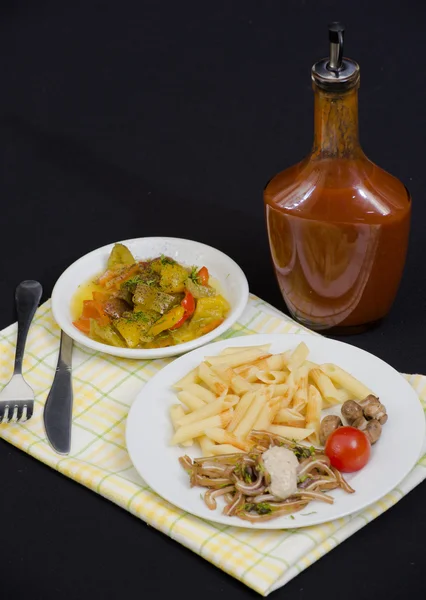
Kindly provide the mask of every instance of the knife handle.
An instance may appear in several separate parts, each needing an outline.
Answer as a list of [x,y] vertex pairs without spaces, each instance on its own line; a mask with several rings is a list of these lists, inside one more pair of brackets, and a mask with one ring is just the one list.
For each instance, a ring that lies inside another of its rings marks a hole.
[[16,287],[15,298],[18,320],[18,329],[15,358],[14,374],[22,374],[22,364],[28,332],[35,313],[40,301],[42,293],[42,287],[39,282],[32,280],[24,280]]

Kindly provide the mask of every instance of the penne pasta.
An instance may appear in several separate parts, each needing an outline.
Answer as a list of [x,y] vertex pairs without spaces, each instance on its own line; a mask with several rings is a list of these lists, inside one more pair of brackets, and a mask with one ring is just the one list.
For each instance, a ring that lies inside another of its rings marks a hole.
[[362,400],[367,396],[374,393],[367,387],[353,376],[341,368],[336,365],[330,363],[326,364],[320,365],[321,370],[336,384],[353,395],[355,399]]
[[254,383],[258,381],[257,375],[258,371],[257,367],[252,365],[246,366],[248,365],[242,365],[244,366],[240,369],[238,368],[234,369],[234,372],[239,375],[248,382],[250,383]]
[[[185,416],[185,412],[181,404],[177,404],[170,407],[170,415],[173,427],[174,427],[175,432],[179,427],[178,423],[179,419]],[[188,440],[181,445],[188,447],[193,445],[193,439]]]
[[298,369],[307,358],[309,353],[309,350],[307,346],[303,341],[294,350],[291,355],[287,366],[290,371],[294,371]]
[[213,456],[212,452],[211,451],[215,444],[205,435],[198,437],[198,440],[201,450],[203,456],[205,457],[209,456]]
[[203,406],[205,406],[205,402],[193,394],[185,391],[180,391],[177,395],[179,399],[182,403],[186,405],[189,410],[193,411]]
[[230,385],[231,390],[236,394],[241,395],[248,391],[252,391],[252,385],[246,380],[238,374],[234,374],[231,380]]
[[196,383],[192,383],[183,388],[183,391],[188,392],[197,397],[205,403],[209,403],[215,401],[217,397],[213,392],[200,385]]
[[208,404],[205,404],[201,407],[190,413],[182,416],[178,421],[178,426],[183,426],[200,421],[209,417],[217,415],[232,408],[239,400],[239,396],[231,396],[222,396],[213,402]]
[[177,389],[183,389],[188,385],[192,383],[196,383],[199,381],[198,376],[198,368],[197,368],[191,371],[186,375],[175,383],[173,387]]
[[308,375],[306,369],[302,368],[299,371],[299,378],[296,391],[295,392],[292,400],[293,408],[299,412],[304,409],[307,403],[308,399]]
[[282,371],[266,371],[258,370],[257,377],[261,382],[269,384],[272,383],[278,384],[283,383],[287,380],[288,375]]
[[269,425],[268,431],[275,434],[289,439],[298,441],[303,440],[307,438],[314,433],[314,429],[301,428],[279,425]]
[[228,387],[214,372],[205,362],[200,364],[198,371],[198,375],[201,380],[214,392],[219,396],[227,393]]
[[305,427],[305,417],[300,413],[294,409],[287,408],[283,408],[278,411],[274,423],[279,424],[283,424],[295,427]]
[[309,438],[311,442],[319,446],[319,435],[321,415],[322,404],[322,400],[320,392],[311,384],[308,391],[308,400],[306,412],[306,428],[314,430]]
[[253,426],[253,430],[266,430],[273,422],[280,408],[281,402],[281,397],[275,397],[265,404],[261,410]]
[[248,442],[240,439],[233,434],[221,428],[212,428],[206,430],[206,436],[215,442],[221,444],[230,444],[247,452],[251,449],[251,444]]
[[191,439],[205,435],[205,431],[210,428],[218,427],[223,428],[228,425],[232,417],[232,411],[230,410],[219,414],[188,425],[179,427],[172,438],[171,445],[176,445]]
[[270,398],[270,394],[268,394],[267,390],[261,390],[255,393],[255,396],[245,414],[235,429],[234,434],[238,437],[243,438],[247,436],[253,428],[254,423],[255,423],[258,416],[266,401]]
[[232,419],[227,427],[227,430],[232,433],[240,422],[251,404],[255,397],[255,392],[248,392],[244,394],[237,406],[235,408],[234,413]]
[[309,377],[318,389],[321,394],[323,401],[323,408],[333,405],[341,403],[348,399],[348,394],[343,390],[337,390],[330,378],[319,368],[310,369]]
[[256,360],[270,356],[268,353],[261,349],[254,347],[248,349],[233,353],[226,356],[219,356],[205,357],[205,362],[208,362],[211,366],[216,365],[225,365],[228,367],[234,368],[242,365],[251,363]]
[[236,447],[229,444],[221,444],[215,445],[213,444],[210,450],[210,456],[221,455],[240,453],[241,453],[245,452],[241,449]]
[[[226,348],[220,352],[218,356],[225,356],[230,354],[234,354],[245,350],[251,350],[254,346],[237,346],[235,347],[230,347]],[[270,345],[262,345],[264,346],[259,346],[255,347],[259,350],[263,352],[265,352],[269,351]]]

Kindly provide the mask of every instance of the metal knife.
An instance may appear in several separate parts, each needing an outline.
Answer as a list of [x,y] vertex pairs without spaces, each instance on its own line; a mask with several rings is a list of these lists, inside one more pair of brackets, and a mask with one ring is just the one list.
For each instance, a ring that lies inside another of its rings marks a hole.
[[62,331],[57,367],[54,378],[53,383],[47,398],[44,410],[44,423],[47,436],[50,443],[53,448],[57,453],[66,455],[70,452],[73,396],[71,371],[72,367],[72,355],[73,341],[67,334]]

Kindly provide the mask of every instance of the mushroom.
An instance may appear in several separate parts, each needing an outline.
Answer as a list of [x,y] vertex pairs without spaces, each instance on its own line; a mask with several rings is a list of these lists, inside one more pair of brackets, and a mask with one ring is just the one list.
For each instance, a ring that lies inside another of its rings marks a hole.
[[363,416],[363,410],[361,406],[356,401],[352,400],[348,400],[343,403],[341,410],[342,415],[350,425],[357,419]]
[[380,437],[382,431],[382,427],[380,423],[377,419],[373,419],[369,421],[368,420],[367,425],[365,431],[369,439],[371,444],[375,444]]
[[319,440],[321,445],[325,445],[328,437],[337,429],[342,426],[342,422],[339,416],[333,415],[327,415],[321,422],[319,434]]
[[352,424],[352,427],[354,427],[362,431],[365,431],[367,427],[368,422],[365,418],[364,416],[361,416],[355,420]]
[[388,418],[385,407],[379,400],[379,399],[372,395],[369,395],[362,403],[364,415],[368,420],[374,419],[378,421],[381,425],[385,424]]

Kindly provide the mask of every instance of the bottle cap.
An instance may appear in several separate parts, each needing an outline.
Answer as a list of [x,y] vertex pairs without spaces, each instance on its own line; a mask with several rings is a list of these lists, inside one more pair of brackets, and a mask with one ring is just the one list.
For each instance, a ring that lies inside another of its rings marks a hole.
[[329,32],[330,54],[329,58],[323,59],[314,64],[312,68],[312,78],[315,84],[324,90],[331,91],[342,92],[350,89],[354,87],[359,83],[360,73],[359,65],[354,61],[348,58],[343,57],[344,34],[345,28],[343,24],[338,22],[334,22],[328,25]]

